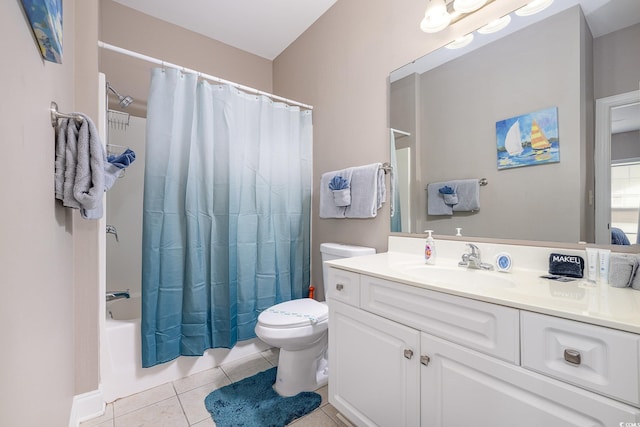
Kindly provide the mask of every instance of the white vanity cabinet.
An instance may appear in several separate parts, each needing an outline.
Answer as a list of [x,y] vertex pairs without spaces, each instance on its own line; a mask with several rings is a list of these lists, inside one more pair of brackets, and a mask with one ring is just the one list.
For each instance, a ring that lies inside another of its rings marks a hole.
[[[640,409],[626,403],[637,402],[638,380],[638,343],[636,335],[590,325],[594,330],[579,329],[586,324],[543,315],[523,312],[518,309],[448,294],[331,267],[327,283],[329,303],[329,401],[356,426],[405,426],[454,427],[470,425],[483,426],[617,426],[621,423],[640,423]],[[562,325],[564,341],[573,324],[581,336],[591,335],[599,344],[610,339],[608,332],[613,332],[614,342],[588,353],[594,346],[587,343],[581,346],[571,337],[567,341],[582,351],[583,371],[590,371],[594,366],[601,370],[582,383],[573,363],[569,368],[570,377],[555,356],[549,354],[550,343],[559,340],[554,334]],[[627,380],[606,376],[612,368],[611,363],[629,364]],[[546,338],[535,335],[540,327],[543,335],[552,335]],[[551,321],[548,329],[538,322]],[[619,352],[630,352],[627,356],[614,356]],[[554,320],[561,320],[561,325],[553,324]],[[599,384],[609,381],[617,384]]]
[[420,405],[419,401],[420,373],[419,355],[420,347],[420,331],[359,309],[360,274],[331,269],[329,275],[329,317],[330,321],[329,346],[330,373],[329,392],[331,402],[342,414],[359,425],[374,426],[420,426]]

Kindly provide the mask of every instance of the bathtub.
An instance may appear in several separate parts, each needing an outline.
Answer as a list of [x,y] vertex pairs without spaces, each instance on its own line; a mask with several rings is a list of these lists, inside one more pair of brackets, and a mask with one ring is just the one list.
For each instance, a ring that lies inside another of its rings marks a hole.
[[101,340],[101,377],[102,389],[105,402],[111,402],[119,398],[131,395],[193,374],[208,369],[266,350],[270,347],[257,338],[240,342],[232,349],[209,349],[200,357],[182,356],[172,361],[149,368],[141,368],[141,338],[140,321],[141,301],[139,295],[133,295],[130,299],[115,300],[107,303],[105,325]]

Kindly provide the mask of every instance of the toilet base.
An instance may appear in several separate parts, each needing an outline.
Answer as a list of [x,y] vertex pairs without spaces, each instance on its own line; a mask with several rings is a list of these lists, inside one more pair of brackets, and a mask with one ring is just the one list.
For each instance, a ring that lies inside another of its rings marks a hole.
[[325,331],[319,340],[311,346],[300,350],[290,350],[280,349],[276,380],[274,387],[275,391],[280,395],[286,397],[295,395],[303,391],[313,391],[327,384],[328,378],[327,343],[327,333]]

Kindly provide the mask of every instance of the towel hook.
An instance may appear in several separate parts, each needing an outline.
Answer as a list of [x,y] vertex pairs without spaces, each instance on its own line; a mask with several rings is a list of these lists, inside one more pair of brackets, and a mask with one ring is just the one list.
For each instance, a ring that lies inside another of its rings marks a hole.
[[83,117],[79,115],[75,114],[71,114],[63,113],[59,112],[57,103],[53,100],[50,105],[50,109],[51,121],[53,127],[56,128],[58,119],[63,118],[75,119],[77,121],[83,122]]

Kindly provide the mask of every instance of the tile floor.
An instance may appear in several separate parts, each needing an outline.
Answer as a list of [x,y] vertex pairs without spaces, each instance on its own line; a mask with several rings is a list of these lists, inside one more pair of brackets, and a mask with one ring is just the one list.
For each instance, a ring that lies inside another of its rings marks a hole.
[[[204,399],[211,391],[277,365],[278,358],[277,349],[262,352],[258,355],[251,356],[171,382],[137,394],[120,399],[108,405],[103,416],[81,423],[81,427],[209,427],[216,426],[204,405]],[[291,423],[291,427],[341,427],[346,426],[336,416],[337,411],[327,400],[328,391],[326,386],[316,391],[323,397],[320,407],[310,414]]]

